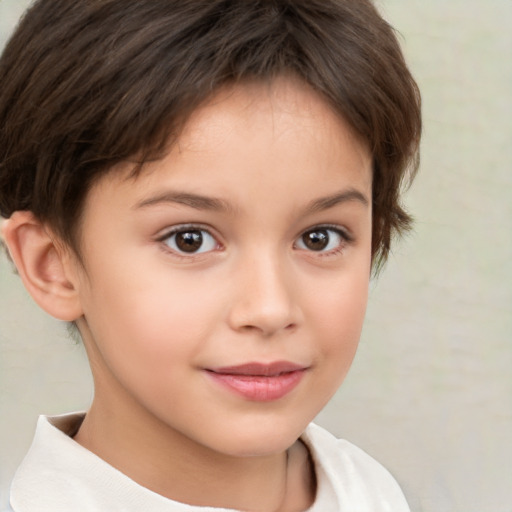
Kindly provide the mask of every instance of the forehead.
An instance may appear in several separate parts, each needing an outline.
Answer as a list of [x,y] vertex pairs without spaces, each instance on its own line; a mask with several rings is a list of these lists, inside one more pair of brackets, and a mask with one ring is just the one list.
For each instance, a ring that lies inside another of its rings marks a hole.
[[132,194],[140,198],[157,192],[159,188],[169,186],[204,193],[214,190],[221,194],[248,190],[280,188],[298,196],[304,193],[304,183],[313,178],[326,190],[318,192],[328,196],[329,188],[345,186],[344,182],[356,182],[364,189],[371,188],[371,155],[366,144],[328,102],[304,83],[294,79],[283,77],[268,83],[252,82],[225,87],[192,113],[178,138],[164,158],[146,163],[134,177],[132,164],[123,163],[102,179],[90,192],[94,195],[97,189],[112,184],[118,191],[130,188]]
[[197,150],[232,143],[226,135],[236,135],[237,129],[246,136],[238,141],[248,145],[253,141],[260,144],[264,139],[268,143],[281,142],[283,138],[290,142],[302,139],[312,140],[316,144],[328,145],[333,139],[340,140],[354,147],[362,159],[368,159],[368,148],[365,142],[335,110],[330,103],[303,81],[292,77],[282,76],[267,82],[253,81],[225,87],[192,113],[178,139],[179,149]]

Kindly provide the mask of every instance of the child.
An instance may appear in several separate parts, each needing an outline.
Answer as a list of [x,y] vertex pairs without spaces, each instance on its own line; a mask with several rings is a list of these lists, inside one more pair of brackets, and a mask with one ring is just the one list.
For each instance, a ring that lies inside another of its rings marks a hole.
[[37,303],[52,316],[77,326],[86,349],[95,382],[95,394],[89,412],[39,419],[34,441],[11,486],[11,508],[18,512],[144,511],[193,511],[197,510],[397,512],[409,510],[399,487],[386,470],[359,449],[310,423],[338,388],[351,364],[361,332],[370,274],[385,261],[393,235],[408,228],[410,220],[398,203],[401,184],[416,168],[420,128],[419,94],[391,29],[367,0],[38,0],[26,14],[0,59],[0,213],[4,217],[3,236],[23,283]]

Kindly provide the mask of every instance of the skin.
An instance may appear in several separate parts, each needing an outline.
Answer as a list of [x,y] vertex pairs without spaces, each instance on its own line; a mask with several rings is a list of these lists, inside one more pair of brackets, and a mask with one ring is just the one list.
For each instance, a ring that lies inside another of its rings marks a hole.
[[[88,194],[81,226],[81,264],[68,251],[55,248],[49,261],[60,270],[75,307],[62,310],[61,318],[75,317],[85,343],[95,383],[94,401],[75,440],[141,484],[167,497],[187,503],[255,511],[304,510],[314,501],[315,479],[306,448],[297,439],[338,388],[350,367],[358,344],[366,306],[371,263],[371,154],[365,144],[323,99],[299,82],[283,77],[269,85],[246,84],[222,91],[192,115],[177,143],[163,160],[149,163],[137,178],[130,177],[131,166],[126,162],[98,181]],[[211,380],[208,369],[254,362],[267,363],[286,360],[306,368],[298,385],[281,399],[266,401],[250,400]],[[185,232],[202,230],[203,244],[198,252],[182,254],[169,232],[178,228]],[[305,244],[304,234],[314,228],[330,239],[327,249],[313,250]],[[57,305],[45,308],[59,317]]]

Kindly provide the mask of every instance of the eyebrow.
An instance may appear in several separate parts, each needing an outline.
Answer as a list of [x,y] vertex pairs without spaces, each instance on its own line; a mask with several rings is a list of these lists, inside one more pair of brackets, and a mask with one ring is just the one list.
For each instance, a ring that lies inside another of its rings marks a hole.
[[[165,192],[138,202],[132,209],[139,209],[157,205],[164,203],[175,203],[184,205],[199,210],[205,210],[228,213],[237,212],[237,209],[230,203],[221,199],[192,193],[176,191],[165,191]],[[346,202],[358,202],[367,207],[369,202],[366,196],[356,189],[350,189],[325,197],[314,200],[307,205],[305,209],[305,213],[313,213],[326,210]]]
[[363,206],[368,207],[369,201],[367,197],[361,192],[355,189],[350,189],[322,198],[316,199],[307,206],[305,211],[309,213],[313,213],[326,210],[343,203],[350,202],[360,202]]
[[236,209],[229,203],[221,199],[191,193],[175,191],[167,191],[160,194],[141,201],[134,206],[134,209],[144,208],[165,203],[175,203],[180,204],[199,210],[207,210],[219,212],[232,212]]

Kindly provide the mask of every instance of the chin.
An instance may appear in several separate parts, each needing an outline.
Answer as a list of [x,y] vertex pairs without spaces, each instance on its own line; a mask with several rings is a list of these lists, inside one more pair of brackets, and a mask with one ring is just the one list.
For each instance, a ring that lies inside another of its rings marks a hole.
[[230,426],[225,429],[217,439],[220,450],[227,455],[239,457],[245,457],[268,456],[284,452],[294,444],[308,425],[310,421],[304,421],[285,419],[268,418],[253,419],[248,422],[240,422],[239,424]]

